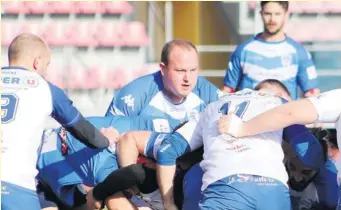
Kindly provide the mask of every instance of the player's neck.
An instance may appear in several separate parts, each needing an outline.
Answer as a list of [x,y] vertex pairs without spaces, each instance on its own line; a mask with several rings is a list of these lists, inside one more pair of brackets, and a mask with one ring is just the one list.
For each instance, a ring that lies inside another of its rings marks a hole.
[[266,32],[263,32],[260,36],[260,38],[264,40],[264,41],[273,42],[278,42],[282,41],[286,39],[286,37],[285,33],[281,31],[282,32],[279,32],[275,34],[270,34]]
[[24,68],[30,71],[32,71],[29,67],[28,69],[28,65],[27,65],[22,62],[10,61],[9,64],[10,67],[19,67]]
[[172,102],[176,104],[178,104],[183,102],[185,98],[183,97],[179,97],[174,94],[170,91],[169,91],[165,88],[164,87],[163,91],[166,97]]

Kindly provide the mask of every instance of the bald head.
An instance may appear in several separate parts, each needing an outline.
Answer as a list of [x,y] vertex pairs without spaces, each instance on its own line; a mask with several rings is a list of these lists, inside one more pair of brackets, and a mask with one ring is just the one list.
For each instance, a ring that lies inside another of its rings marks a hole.
[[8,52],[9,66],[20,66],[25,68],[29,70],[36,71],[41,74],[45,74],[46,68],[50,61],[50,51],[44,41],[39,37],[35,35],[27,33],[23,33],[25,34],[21,34],[14,38],[9,47]]

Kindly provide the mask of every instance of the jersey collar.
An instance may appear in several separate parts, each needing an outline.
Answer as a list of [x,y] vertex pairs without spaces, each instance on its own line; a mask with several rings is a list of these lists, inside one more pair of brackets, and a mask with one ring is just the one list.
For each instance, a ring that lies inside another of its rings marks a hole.
[[1,70],[10,70],[14,69],[19,70],[24,70],[28,71],[28,69],[18,66],[5,66],[7,67],[2,67]]

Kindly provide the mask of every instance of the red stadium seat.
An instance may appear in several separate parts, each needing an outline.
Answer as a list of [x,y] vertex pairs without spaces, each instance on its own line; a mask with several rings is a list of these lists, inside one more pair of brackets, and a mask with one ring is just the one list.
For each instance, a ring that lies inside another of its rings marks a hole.
[[115,90],[120,88],[124,85],[127,84],[127,79],[125,73],[125,69],[121,67],[117,67],[113,69],[108,69],[108,77],[106,83],[107,90],[108,89]]
[[128,34],[123,36],[125,45],[130,46],[145,46],[150,44],[150,42],[149,38],[148,38],[145,30],[145,26],[143,23],[139,22],[129,22],[125,27],[127,28],[123,31]]
[[26,33],[31,33],[36,35],[40,37],[44,34],[44,25],[41,24],[43,23],[36,21],[28,21],[30,22],[25,22],[20,26],[17,34]]
[[51,21],[46,27],[44,31],[44,36],[46,41],[51,45],[55,46],[59,46],[66,45],[66,46],[70,45],[71,42],[70,41],[66,35],[66,30],[67,32],[70,27],[70,26],[68,22],[60,21]]
[[14,1],[1,1],[2,7],[5,12],[5,13],[12,14],[25,14],[29,13],[29,9],[26,7],[24,2]]
[[286,28],[287,34],[291,37],[296,41],[298,42],[311,41],[314,39],[314,32],[311,32],[315,30],[314,24],[311,23],[307,21],[304,22],[292,21],[290,22],[289,22]]
[[101,2],[100,2],[81,1],[76,3],[77,11],[77,13],[92,14],[98,13],[102,13],[104,10],[102,6]]
[[122,35],[121,34],[123,30],[123,25],[119,23],[111,22],[105,22],[100,25],[96,34],[96,38],[98,41],[99,46],[122,46],[125,44],[124,43],[121,39]]
[[132,6],[127,2],[125,1],[110,1],[106,2],[102,2],[103,8],[104,8],[104,12],[110,14],[128,14],[132,12],[133,10]]
[[1,45],[4,46],[8,46],[18,33],[18,30],[20,26],[17,22],[13,21],[2,21],[1,26]]
[[95,33],[97,33],[97,24],[91,21],[79,21],[81,22],[76,22],[68,29],[67,33],[67,37],[69,37],[72,44],[76,46],[97,46],[98,42],[95,38]]
[[301,6],[300,8],[299,2],[296,2],[292,1],[291,3],[290,1],[289,7],[289,11],[292,13],[301,13],[303,12]]
[[60,88],[65,89],[65,83],[61,70],[61,64],[56,62],[52,62],[50,66],[48,68],[46,77],[45,77],[48,81],[57,86]]
[[324,1],[323,4],[324,2],[324,6],[327,12],[334,13],[341,13],[341,2],[335,1]]
[[25,5],[32,14],[38,14],[51,13],[53,12],[53,8],[51,7],[49,2],[41,1],[27,1],[29,2],[25,2]]
[[[335,27],[338,23],[333,21],[331,22],[327,21],[329,22],[326,22],[316,23],[315,34],[315,40],[318,41],[337,41],[341,40],[341,28],[339,27]],[[323,32],[321,32],[321,28],[323,28]]]
[[300,4],[299,5],[305,14],[306,13],[322,13],[326,12],[325,8],[323,7],[324,3],[325,2],[321,2],[313,1],[315,2],[310,1],[308,2],[296,2],[296,4]]
[[53,13],[58,14],[64,14],[75,13],[77,12],[76,3],[77,2],[67,1],[59,1],[54,2],[50,2],[51,9],[53,9]]
[[88,68],[84,68],[83,71],[84,72],[83,77],[83,81],[81,85],[81,89],[89,90],[92,89],[96,89],[100,87],[99,81],[99,77],[98,77],[96,69],[94,67],[90,67]]

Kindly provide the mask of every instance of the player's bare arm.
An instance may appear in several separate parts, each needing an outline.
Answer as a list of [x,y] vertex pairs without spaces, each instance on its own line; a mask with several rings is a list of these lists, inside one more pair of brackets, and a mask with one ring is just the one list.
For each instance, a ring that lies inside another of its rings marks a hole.
[[[226,133],[236,137],[241,137],[258,134],[271,131],[277,130],[288,126],[294,124],[310,124],[315,122],[318,118],[318,114],[315,108],[311,102],[307,99],[301,99],[301,100],[290,102],[286,104],[279,106],[261,114],[254,118],[244,123],[240,123],[238,117],[233,114],[230,114],[226,116],[222,116],[219,121],[219,131],[222,133]],[[234,123],[238,124],[236,127]]]

